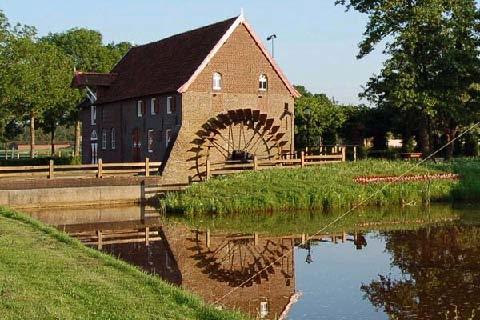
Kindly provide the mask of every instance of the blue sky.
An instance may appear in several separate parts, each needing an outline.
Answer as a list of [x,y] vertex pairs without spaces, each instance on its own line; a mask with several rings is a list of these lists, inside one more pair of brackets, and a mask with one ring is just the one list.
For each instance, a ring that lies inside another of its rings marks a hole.
[[343,103],[357,103],[361,87],[373,73],[378,72],[384,59],[380,50],[361,60],[356,60],[357,44],[361,39],[366,21],[366,17],[353,12],[345,12],[344,7],[334,6],[334,0],[260,1],[256,0],[248,1],[198,1],[108,0],[88,0],[76,1],[54,0],[43,1],[33,0],[1,0],[0,9],[4,11],[11,22],[19,22],[37,27],[40,35],[44,35],[50,32],[60,32],[73,27],[85,27],[101,31],[106,42],[128,41],[139,44],[158,40],[167,36],[238,15],[243,7],[247,19],[260,37],[265,40],[270,33],[275,33],[278,37],[275,43],[275,58],[292,83],[305,85],[311,92],[321,92]]

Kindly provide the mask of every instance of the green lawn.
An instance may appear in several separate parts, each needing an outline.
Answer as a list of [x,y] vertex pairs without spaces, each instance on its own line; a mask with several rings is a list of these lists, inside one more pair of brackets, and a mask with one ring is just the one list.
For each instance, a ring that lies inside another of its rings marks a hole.
[[[195,184],[182,194],[169,194],[164,201],[167,211],[191,214],[196,213],[223,213],[301,209],[322,209],[349,208],[358,204],[365,206],[408,205],[420,205],[435,201],[477,201],[480,197],[480,160],[463,159],[445,163],[435,164],[431,162],[418,166],[415,162],[375,160],[320,165],[315,167],[253,171],[212,179],[205,183]],[[382,183],[363,185],[354,182],[354,178],[360,176],[389,175],[400,175],[407,172],[412,175],[431,173],[458,173],[461,177],[460,181],[446,180],[438,180],[390,184]]]
[[200,299],[180,289],[167,284],[157,277],[143,273],[138,269],[112,257],[86,247],[79,242],[52,228],[4,208],[0,208],[0,319],[180,319],[242,319],[241,315],[217,310],[204,304]]

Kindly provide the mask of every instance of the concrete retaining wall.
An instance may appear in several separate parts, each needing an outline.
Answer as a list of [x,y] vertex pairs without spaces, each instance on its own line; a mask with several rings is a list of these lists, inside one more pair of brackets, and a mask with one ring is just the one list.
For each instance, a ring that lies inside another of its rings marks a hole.
[[15,208],[56,207],[84,206],[95,205],[137,203],[144,199],[148,198],[143,189],[143,185],[138,185],[120,186],[100,186],[78,187],[50,188],[44,188],[20,190],[0,190],[0,205],[3,205]]

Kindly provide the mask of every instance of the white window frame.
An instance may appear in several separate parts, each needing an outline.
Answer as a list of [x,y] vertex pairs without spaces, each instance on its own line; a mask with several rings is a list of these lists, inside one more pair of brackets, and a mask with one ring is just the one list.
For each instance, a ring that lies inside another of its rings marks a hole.
[[92,130],[90,137],[91,142],[92,141],[96,141],[98,140],[98,136],[96,130]]
[[172,96],[168,96],[167,99],[167,104],[166,108],[167,114],[172,114],[172,104],[174,97]]
[[91,125],[96,125],[97,114],[97,110],[95,105],[91,105]]
[[268,301],[261,301],[260,304],[259,312],[260,316],[261,319],[265,318],[268,315],[269,311],[268,305]]
[[147,134],[147,145],[148,151],[149,153],[153,153],[154,139],[154,129],[148,129]]
[[212,78],[212,89],[215,91],[220,91],[222,88],[222,74],[217,72],[214,72]]
[[151,115],[155,115],[158,113],[155,110],[155,103],[159,101],[158,100],[156,97],[152,97],[150,103],[151,108],[150,112],[151,110]]
[[171,129],[166,129],[165,134],[165,142],[167,149],[170,144],[171,140]]
[[268,79],[266,75],[265,74],[261,74],[259,77],[259,91],[267,91],[268,87]]
[[98,162],[98,143],[96,142],[92,142],[91,145],[91,164],[97,164]]
[[102,129],[102,146],[101,144],[102,150],[106,150],[107,148],[107,131],[106,129]]
[[116,132],[115,128],[111,128],[110,133],[111,131],[111,150],[115,150],[116,148]]
[[137,100],[137,117],[142,117],[143,115],[143,107],[144,101],[142,100]]

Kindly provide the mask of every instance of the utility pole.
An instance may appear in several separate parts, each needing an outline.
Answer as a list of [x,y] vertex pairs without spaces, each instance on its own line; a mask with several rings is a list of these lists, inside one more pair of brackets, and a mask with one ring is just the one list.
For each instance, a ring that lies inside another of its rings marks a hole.
[[272,59],[274,56],[274,39],[278,38],[276,34],[271,34],[271,35],[267,37],[267,41],[271,41],[271,49]]

